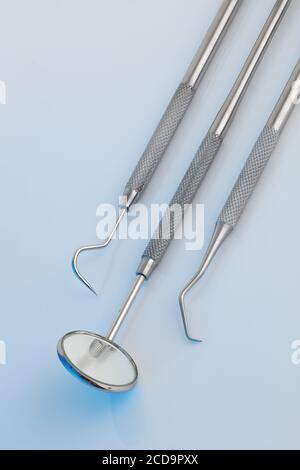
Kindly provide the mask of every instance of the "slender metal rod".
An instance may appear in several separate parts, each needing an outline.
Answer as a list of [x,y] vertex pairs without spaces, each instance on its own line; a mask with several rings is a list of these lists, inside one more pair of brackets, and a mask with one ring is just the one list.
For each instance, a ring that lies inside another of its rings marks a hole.
[[183,79],[183,83],[187,84],[193,89],[197,88],[211,61],[215,52],[229,27],[234,17],[242,3],[242,0],[224,0],[206,35],[193,60],[188,70]]
[[129,292],[129,293],[120,310],[117,317],[114,322],[107,336],[109,340],[113,341],[121,326],[125,319],[130,308],[138,294],[144,281],[147,279],[142,275],[138,275],[135,280],[133,285]]
[[299,59],[293,72],[285,88],[270,117],[267,124],[277,132],[281,133],[284,128],[287,121],[295,106],[300,103],[300,59]]
[[250,54],[229,95],[217,116],[212,126],[212,132],[223,138],[238,108],[240,102],[243,97],[252,78],[252,77],[264,55],[264,52],[275,33],[284,15],[292,0],[277,0]]
[[[137,275],[133,285],[128,294],[110,330],[106,336],[107,340],[113,341],[118,332],[122,325],[128,313],[130,308],[138,294],[140,290],[143,283],[146,279],[143,275]],[[89,350],[90,354],[95,358],[96,358],[103,354],[105,348],[102,343],[102,342],[95,339],[91,344]]]

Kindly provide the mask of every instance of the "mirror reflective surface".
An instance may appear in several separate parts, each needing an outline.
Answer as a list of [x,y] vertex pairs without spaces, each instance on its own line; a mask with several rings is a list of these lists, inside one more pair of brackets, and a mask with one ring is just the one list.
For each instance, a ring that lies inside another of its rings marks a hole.
[[[92,333],[81,331],[77,331],[66,334],[59,342],[57,350],[59,358],[68,371],[74,375],[103,390],[114,391],[126,391],[133,387],[137,381],[138,373],[136,365],[130,355],[119,346],[105,338]],[[97,346],[97,354],[95,354],[95,339]]]

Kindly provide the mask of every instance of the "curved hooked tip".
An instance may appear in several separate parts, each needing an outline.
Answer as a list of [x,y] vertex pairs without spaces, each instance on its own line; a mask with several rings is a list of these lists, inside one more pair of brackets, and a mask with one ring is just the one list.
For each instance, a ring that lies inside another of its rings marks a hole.
[[95,247],[87,246],[86,247],[82,247],[76,250],[76,251],[73,256],[72,261],[72,268],[73,272],[78,279],[94,294],[97,295],[97,293],[92,286],[83,275],[79,272],[78,265],[78,258],[81,253],[85,251],[90,250]]
[[179,296],[179,301],[185,332],[188,339],[194,342],[201,342],[201,340],[196,338],[191,335],[189,326],[187,318],[186,310],[184,301],[187,294],[198,282],[203,276],[207,270],[210,264],[218,250],[222,244],[231,232],[233,227],[222,221],[218,221],[215,228],[210,244],[200,266],[199,270],[188,284],[181,292]]
[[179,296],[179,301],[183,322],[186,335],[188,339],[192,341],[197,343],[202,342],[201,340],[196,338],[192,335],[191,335],[184,301],[187,294],[199,281],[203,277],[207,270],[217,250],[220,245],[220,237],[215,235],[219,233],[219,228],[217,228],[211,242],[198,271],[187,285],[181,292]]
[[185,298],[190,289],[192,288],[195,283],[193,281],[187,285],[180,293],[179,298],[179,303],[183,322],[185,333],[187,338],[191,341],[196,343],[200,343],[203,341],[191,335],[190,328],[186,311],[185,304]]
[[72,260],[72,269],[75,275],[93,294],[97,295],[97,293],[90,283],[87,280],[80,272],[78,266],[78,258],[80,254],[87,251],[91,251],[101,249],[107,247],[111,241],[122,220],[124,216],[127,211],[124,207],[120,212],[119,216],[112,230],[106,240],[101,244],[86,246],[81,247],[75,251]]

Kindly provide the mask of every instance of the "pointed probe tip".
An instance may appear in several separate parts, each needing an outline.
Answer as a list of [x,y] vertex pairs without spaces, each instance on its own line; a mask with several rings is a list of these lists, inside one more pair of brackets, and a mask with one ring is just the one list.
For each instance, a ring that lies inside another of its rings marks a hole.
[[92,286],[80,273],[77,267],[76,262],[77,258],[75,256],[72,261],[72,270],[75,276],[95,295],[97,296],[98,295],[94,288]]
[[96,296],[98,295],[96,291],[89,282],[80,275],[76,274],[77,277],[89,290],[91,292]]
[[98,296],[98,293],[94,290],[95,289],[91,287],[93,286],[88,286],[88,287],[92,293],[96,296]]
[[202,340],[192,336],[190,333],[190,329],[189,324],[186,313],[185,305],[184,301],[186,293],[187,295],[188,289],[186,288],[181,291],[181,292],[179,296],[179,302],[181,314],[183,322],[184,328],[185,333],[188,340],[194,343],[202,343]]

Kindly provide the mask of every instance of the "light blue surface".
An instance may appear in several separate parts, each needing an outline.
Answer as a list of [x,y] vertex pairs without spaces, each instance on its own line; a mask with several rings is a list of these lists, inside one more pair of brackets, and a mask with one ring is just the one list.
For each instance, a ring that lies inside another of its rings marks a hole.
[[[115,0],[111,1],[55,0],[11,0],[2,4],[0,22],[0,78],[7,84],[7,105],[0,106],[1,152],[0,182],[1,194],[1,298],[0,339],[7,345],[7,365],[0,365],[0,447],[9,449],[72,448],[88,449],[165,448],[183,449],[194,448],[300,448],[300,368],[291,363],[291,342],[300,338],[299,251],[299,130],[300,110],[296,109],[277,150],[239,226],[214,263],[204,282],[193,291],[188,303],[204,341],[202,345],[189,344],[184,337],[176,296],[197,268],[203,253],[185,252],[182,241],[175,241],[161,266],[144,288],[118,340],[134,356],[140,369],[139,385],[131,392],[120,396],[103,394],[75,380],[63,369],[56,356],[56,342],[60,336],[71,329],[88,329],[105,334],[131,282],[145,242],[118,241],[106,251],[82,258],[82,267],[101,291],[97,299],[81,286],[72,275],[70,263],[73,250],[84,242],[95,242],[96,206],[103,202],[116,203],[120,192],[219,6],[221,0]],[[247,94],[218,159],[196,199],[206,205],[206,241],[220,209],[299,56],[300,0],[294,1]],[[191,109],[159,170],[144,197],[142,202],[168,202],[183,173],[237,75],[272,6],[274,0],[246,0],[204,80]]]

